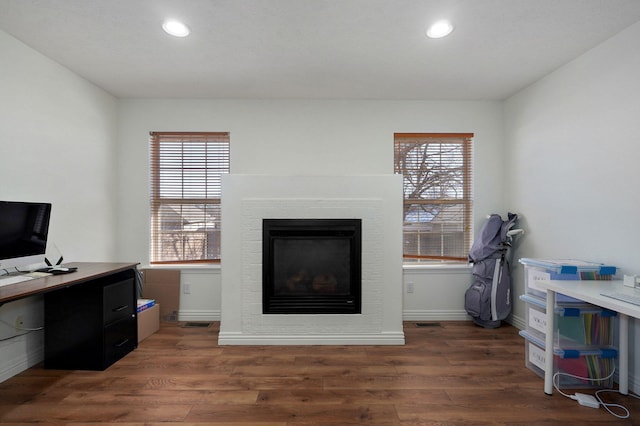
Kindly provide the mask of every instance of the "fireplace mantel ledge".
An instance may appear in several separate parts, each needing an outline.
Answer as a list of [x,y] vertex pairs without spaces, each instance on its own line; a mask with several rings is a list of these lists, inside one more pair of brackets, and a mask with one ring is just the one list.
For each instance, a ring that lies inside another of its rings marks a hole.
[[405,338],[403,332],[392,332],[376,334],[313,335],[279,335],[244,335],[241,333],[220,331],[218,342],[221,345],[355,345],[405,345]]

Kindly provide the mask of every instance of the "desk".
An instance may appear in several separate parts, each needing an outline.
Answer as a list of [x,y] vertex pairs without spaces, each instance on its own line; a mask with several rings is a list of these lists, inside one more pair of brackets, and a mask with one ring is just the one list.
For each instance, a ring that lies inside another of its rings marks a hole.
[[137,317],[136,306],[135,263],[71,263],[64,266],[77,267],[77,271],[67,274],[47,276],[0,287],[0,305],[34,295],[44,295],[45,330],[44,336],[45,368],[70,369],[103,370],[137,347]]
[[68,263],[63,266],[78,267],[77,271],[69,274],[53,275],[45,277],[3,286],[0,286],[0,305],[9,302],[38,294],[42,294],[62,288],[68,287],[118,272],[128,270],[136,267],[138,263],[109,263],[81,262],[79,263]]
[[624,287],[623,281],[594,281],[588,280],[576,281],[554,280],[542,280],[535,283],[541,288],[547,290],[546,311],[546,327],[544,392],[551,396],[553,388],[553,350],[554,316],[556,293],[563,294],[619,313],[619,389],[622,394],[628,394],[629,334],[628,327],[629,317],[640,318],[640,306],[638,306],[601,295],[601,293],[612,292],[636,292],[640,290]]

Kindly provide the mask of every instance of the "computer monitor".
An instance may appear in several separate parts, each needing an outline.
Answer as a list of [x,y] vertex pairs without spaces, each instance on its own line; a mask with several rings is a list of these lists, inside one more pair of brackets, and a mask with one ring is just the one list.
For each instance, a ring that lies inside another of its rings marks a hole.
[[32,265],[44,263],[51,210],[51,203],[0,201],[0,270],[11,272],[10,268],[20,269]]

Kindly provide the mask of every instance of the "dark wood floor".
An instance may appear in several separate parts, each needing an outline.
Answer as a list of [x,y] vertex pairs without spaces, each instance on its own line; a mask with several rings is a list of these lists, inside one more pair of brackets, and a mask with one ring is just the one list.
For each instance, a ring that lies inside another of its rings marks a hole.
[[631,419],[618,420],[603,409],[586,408],[556,393],[552,396],[544,395],[542,379],[524,367],[524,342],[514,327],[506,326],[488,331],[466,322],[441,322],[423,328],[407,321],[405,328],[407,345],[403,346],[217,346],[218,323],[206,328],[185,328],[177,324],[163,324],[158,332],[142,342],[136,350],[103,372],[46,370],[36,366],[0,384],[0,425],[36,424],[77,426],[97,423],[123,426],[160,424],[289,426],[308,425],[553,425],[640,424],[640,400],[615,394],[606,397],[631,409]]

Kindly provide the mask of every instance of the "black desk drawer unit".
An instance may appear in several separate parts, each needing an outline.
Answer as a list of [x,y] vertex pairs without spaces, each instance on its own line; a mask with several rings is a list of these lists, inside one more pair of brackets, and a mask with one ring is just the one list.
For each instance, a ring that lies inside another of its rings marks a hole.
[[104,324],[106,325],[125,318],[130,318],[135,311],[135,298],[133,304],[131,297],[131,280],[125,279],[126,280],[116,283],[107,285],[103,287],[103,300]]
[[136,318],[125,318],[115,323],[105,327],[105,333],[104,337],[105,345],[105,359],[114,361],[123,357],[136,347],[133,343],[137,342],[137,334],[134,338],[131,334],[131,329],[132,327],[137,329],[137,323]]
[[58,369],[103,370],[137,347],[137,323],[135,281],[135,271],[131,269],[95,279],[81,285],[76,285],[45,294],[45,368]]

